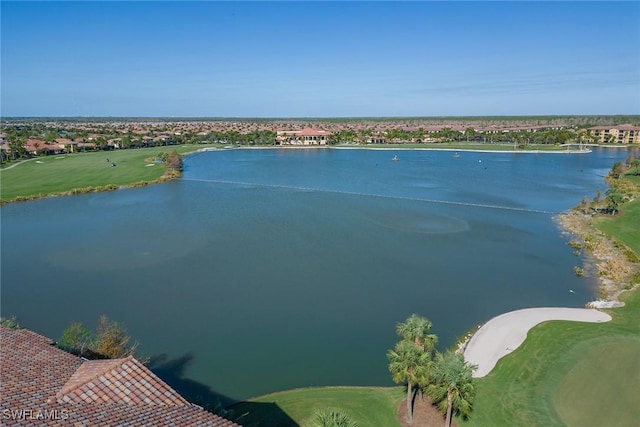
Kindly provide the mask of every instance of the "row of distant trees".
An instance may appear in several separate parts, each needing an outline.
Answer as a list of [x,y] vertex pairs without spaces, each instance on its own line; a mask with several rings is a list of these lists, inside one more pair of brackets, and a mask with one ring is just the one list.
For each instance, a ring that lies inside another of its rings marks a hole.
[[[448,128],[433,132],[427,132],[423,129],[408,130],[400,128],[389,129],[382,134],[378,134],[371,129],[355,130],[349,129],[336,132],[329,137],[329,143],[365,143],[372,137],[382,137],[387,142],[412,142],[416,143],[433,142],[470,142],[493,143],[507,143],[519,146],[549,144],[564,144],[574,141],[579,144],[579,134],[567,129],[550,129],[535,131],[522,130],[505,132],[489,132],[477,131],[473,128],[469,127],[462,132]],[[595,142],[592,137],[585,142]]]
[[[127,149],[162,146],[190,144],[219,143],[239,145],[271,145],[275,143],[276,133],[268,130],[262,130],[245,133],[241,133],[237,131],[213,132],[203,135],[192,133],[177,134],[156,138],[155,134],[139,135],[132,132],[121,134],[111,132],[100,135],[89,142],[95,144],[95,150],[110,150],[115,147],[108,141],[116,139],[118,149]],[[8,142],[8,152],[0,150],[0,161],[23,159],[30,156],[25,147],[27,140],[31,138],[40,139],[47,143],[55,143],[55,140],[64,136],[66,138],[87,141],[88,135],[86,131],[65,133],[61,135],[59,130],[47,130],[40,127],[31,128],[24,126],[20,127],[8,127],[3,130]],[[41,147],[45,151],[46,145]]]
[[[597,141],[586,128],[576,132],[566,129],[553,129],[539,130],[535,132],[524,130],[505,132],[485,132],[469,127],[462,132],[446,127],[438,131],[428,133],[422,128],[411,130],[396,128],[389,129],[382,133],[377,132],[370,128],[356,130],[346,129],[332,133],[328,140],[329,144],[350,143],[367,143],[370,137],[382,137],[388,142],[413,142],[420,143],[430,141],[445,142],[458,141],[490,143],[508,143],[524,147],[530,144],[564,144],[569,142],[582,143],[591,143]],[[118,139],[118,147],[124,149],[171,145],[210,143],[220,143],[240,145],[271,145],[275,144],[276,132],[269,130],[256,130],[242,134],[236,130],[222,131],[214,131],[203,134],[187,132],[166,136],[161,139],[155,138],[158,134],[153,132],[146,135],[138,135],[131,131],[123,134],[105,126],[97,131],[99,136],[91,140],[95,145],[96,150],[112,149],[109,140]],[[24,146],[28,138],[36,138],[53,144],[56,139],[62,137],[87,141],[90,133],[85,129],[70,129],[68,132],[57,128],[53,129],[41,124],[35,123],[30,125],[7,126],[3,128],[9,147],[10,154],[1,153],[1,160],[23,158],[29,155]]]

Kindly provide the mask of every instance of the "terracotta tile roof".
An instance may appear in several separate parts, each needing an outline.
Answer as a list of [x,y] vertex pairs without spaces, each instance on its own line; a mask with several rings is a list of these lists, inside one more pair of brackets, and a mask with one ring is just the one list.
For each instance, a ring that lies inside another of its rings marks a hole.
[[636,126],[629,124],[622,124],[620,125],[602,126],[598,126],[590,127],[589,130],[616,130],[621,131],[640,130],[640,126]]
[[327,135],[327,131],[318,130],[310,128],[306,128],[296,133],[299,135],[304,136],[322,136]]
[[56,347],[52,340],[25,329],[15,330],[0,325],[0,407],[1,425],[22,426],[32,425],[123,426],[196,426],[227,427],[238,426],[232,422],[192,405],[133,357],[110,360],[85,361]]
[[621,131],[640,130],[640,127],[629,124],[625,124],[621,125],[614,126],[611,128]]
[[133,357],[129,357],[125,359],[87,361],[74,373],[56,396],[59,402],[94,403],[111,402],[109,403],[168,405],[190,405],[185,399],[163,382],[148,369]]

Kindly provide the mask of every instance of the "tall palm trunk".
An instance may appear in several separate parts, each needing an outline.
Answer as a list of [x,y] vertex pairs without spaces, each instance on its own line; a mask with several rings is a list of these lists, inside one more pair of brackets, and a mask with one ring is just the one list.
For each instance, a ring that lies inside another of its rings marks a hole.
[[412,423],[412,404],[411,406],[412,400],[412,395],[411,390],[412,392],[412,387],[410,382],[408,382],[407,385],[407,415],[409,423]]
[[452,395],[450,391],[448,391],[447,396],[447,410],[445,422],[445,427],[450,427],[451,423],[452,411]]

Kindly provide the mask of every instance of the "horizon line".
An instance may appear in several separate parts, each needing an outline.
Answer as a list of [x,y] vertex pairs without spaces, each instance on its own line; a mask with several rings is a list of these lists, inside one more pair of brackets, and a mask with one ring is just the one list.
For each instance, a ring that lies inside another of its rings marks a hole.
[[391,119],[449,119],[472,118],[564,118],[587,117],[635,117],[640,118],[640,113],[624,113],[622,114],[544,114],[510,115],[448,115],[426,116],[314,116],[275,116],[271,117],[267,116],[200,116],[196,115],[192,116],[161,116],[144,115],[122,116],[79,115],[59,116],[0,116],[0,120],[11,119],[194,119],[227,120],[231,119],[240,120],[333,120],[338,119],[342,120]]

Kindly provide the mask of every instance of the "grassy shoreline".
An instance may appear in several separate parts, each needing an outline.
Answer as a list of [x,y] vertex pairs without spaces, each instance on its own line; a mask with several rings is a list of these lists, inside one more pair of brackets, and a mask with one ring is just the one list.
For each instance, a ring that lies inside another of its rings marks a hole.
[[596,215],[584,213],[576,208],[561,214],[556,218],[562,229],[575,237],[574,244],[581,256],[586,257],[586,265],[593,264],[593,274],[597,275],[600,292],[599,299],[605,302],[617,303],[619,294],[625,290],[629,290],[640,283],[640,208],[640,181],[631,176],[621,178],[629,183],[631,199],[622,205],[621,212],[614,216],[600,214]]
[[246,427],[295,427],[301,425],[312,416],[314,411],[329,408],[337,408],[350,416],[361,426],[402,427],[396,416],[397,406],[404,396],[404,387],[329,387],[303,388],[272,393],[233,405],[229,409],[229,416]]
[[153,160],[160,154],[175,151],[182,155],[187,155],[203,148],[203,146],[173,146],[111,151],[91,152],[39,157],[4,167],[0,173],[0,204],[33,200],[49,197],[54,197],[116,190],[122,188],[140,187],[168,181],[177,177],[175,174],[169,173],[164,165]]

